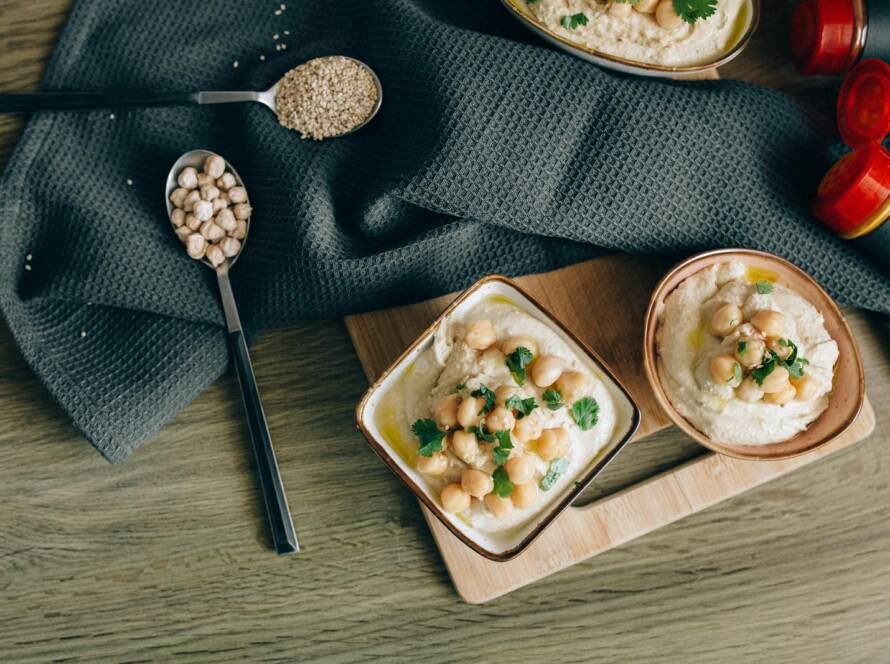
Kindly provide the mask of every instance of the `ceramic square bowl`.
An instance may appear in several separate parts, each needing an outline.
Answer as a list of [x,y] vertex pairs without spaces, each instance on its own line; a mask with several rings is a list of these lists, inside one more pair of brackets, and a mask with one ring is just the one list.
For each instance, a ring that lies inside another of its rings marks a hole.
[[[864,372],[859,348],[846,321],[835,303],[813,278],[793,264],[777,256],[761,251],[742,249],[726,249],[706,252],[689,258],[671,269],[657,285],[652,295],[645,320],[643,353],[646,375],[659,403],[675,424],[696,441],[714,451],[737,458],[769,460],[791,457],[810,451],[831,441],[853,424],[864,403]],[[838,345],[839,357],[835,366],[833,386],[827,409],[803,431],[786,441],[763,445],[743,445],[724,443],[710,438],[697,429],[674,408],[663,389],[659,376],[660,368],[656,344],[658,317],[666,297],[686,279],[705,267],[733,260],[737,260],[760,271],[770,279],[794,291],[810,302],[822,314],[826,330]]]
[[[489,276],[481,280],[460,295],[442,314],[382,375],[367,392],[357,407],[357,424],[375,453],[399,476],[421,501],[454,535],[480,555],[495,561],[505,561],[519,554],[577,497],[631,439],[640,422],[640,412],[626,390],[599,357],[514,282],[502,276]],[[416,441],[403,442],[382,415],[387,395],[407,372],[412,370],[419,355],[432,345],[435,332],[439,325],[452,317],[461,317],[476,305],[489,298],[511,303],[548,326],[603,383],[611,396],[616,410],[616,423],[607,443],[566,488],[541,502],[541,508],[526,521],[507,532],[495,534],[483,532],[472,527],[458,516],[444,511],[440,506],[438,496],[423,474],[418,472],[405,458],[404,445],[416,445]]]

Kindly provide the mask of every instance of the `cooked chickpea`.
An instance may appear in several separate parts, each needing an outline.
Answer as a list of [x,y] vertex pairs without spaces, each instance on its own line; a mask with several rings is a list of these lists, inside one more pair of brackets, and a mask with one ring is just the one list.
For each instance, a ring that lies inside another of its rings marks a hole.
[[232,210],[235,217],[239,220],[245,220],[249,219],[252,213],[252,208],[249,204],[245,203],[238,203],[232,206]]
[[198,186],[198,178],[196,169],[193,167],[186,167],[178,175],[177,180],[178,186],[188,190],[195,190]]
[[719,307],[714,313],[711,318],[709,327],[712,334],[718,337],[725,337],[732,333],[743,321],[743,314],[740,308],[736,304],[728,303]]
[[505,355],[509,355],[515,351],[518,347],[523,347],[530,351],[534,357],[536,356],[538,350],[536,341],[530,337],[523,336],[507,338],[501,345],[501,350]]
[[816,397],[820,387],[819,382],[811,375],[805,375],[800,378],[791,378],[790,381],[796,390],[796,399],[803,401],[810,401]]
[[187,189],[181,187],[176,189],[172,192],[170,196],[170,200],[176,208],[184,208],[185,200],[189,193]]
[[496,373],[505,366],[505,356],[497,347],[490,347],[482,353],[480,359],[483,372],[490,375]]
[[498,519],[503,518],[510,514],[513,510],[514,504],[509,497],[505,498],[499,496],[493,493],[490,493],[484,497],[484,503],[489,512]]
[[570,440],[567,432],[561,428],[544,429],[539,437],[536,446],[537,453],[543,460],[548,461],[564,456],[568,452],[570,445]]
[[747,337],[742,337],[736,342],[734,354],[739,363],[745,368],[750,369],[760,365],[762,363],[766,347],[765,343],[762,339]]
[[451,438],[451,449],[456,456],[466,463],[472,463],[479,454],[480,448],[476,435],[473,433],[459,430],[454,432]]
[[484,406],[485,403],[483,399],[471,396],[463,399],[461,402],[457,412],[457,421],[465,429],[474,426],[478,424],[481,416],[480,412]]
[[213,178],[220,178],[225,173],[225,161],[221,156],[213,154],[207,157],[203,166],[203,172]]
[[750,375],[744,379],[736,391],[736,396],[740,399],[744,401],[753,403],[762,399],[764,395],[763,391],[756,383]]
[[515,417],[511,411],[503,407],[498,406],[491,411],[486,418],[485,424],[488,430],[493,431],[512,430],[515,424]]
[[554,356],[545,356],[537,359],[531,367],[531,376],[534,383],[538,386],[544,388],[549,387],[555,383],[560,377],[565,367],[565,361],[561,358]]
[[461,486],[465,492],[472,496],[480,499],[493,490],[494,485],[492,477],[483,471],[471,468],[466,468],[462,471],[461,478]]
[[682,26],[684,21],[676,12],[673,5],[673,0],[661,0],[656,9],[655,14],[656,20],[661,27],[670,30],[674,30]]
[[562,373],[555,383],[554,388],[559,391],[565,401],[572,402],[587,394],[590,388],[588,379],[581,371],[569,370]]
[[[793,351],[792,346],[783,339],[772,338],[768,340],[767,347],[775,353],[781,359],[787,359]],[[787,343],[782,343],[784,341]]]
[[504,466],[510,480],[514,484],[525,484],[529,482],[533,479],[535,470],[535,465],[534,461],[530,455],[519,454],[508,459]]
[[647,14],[655,12],[658,4],[660,0],[641,0],[636,4],[632,7],[638,12]]
[[466,335],[466,342],[469,347],[475,350],[486,350],[496,342],[496,334],[493,324],[488,320],[479,320],[471,323],[467,326]]
[[446,471],[448,464],[447,455],[442,452],[437,452],[428,457],[422,456],[418,456],[416,463],[416,467],[419,472],[431,475],[441,475]]
[[471,496],[464,490],[460,484],[454,483],[446,486],[442,491],[440,495],[440,500],[445,511],[453,513],[459,513],[464,511],[470,507],[471,501]]
[[785,328],[785,318],[783,314],[779,312],[768,310],[760,310],[752,317],[750,322],[767,337],[781,337]]
[[764,399],[767,403],[778,405],[784,405],[795,399],[796,395],[796,389],[790,383],[780,391],[765,394]]
[[612,0],[608,12],[610,15],[621,18],[625,18],[628,17],[633,9],[632,5],[626,2],[617,2],[616,0]]
[[709,366],[711,376],[716,383],[737,387],[740,383],[741,367],[733,355],[717,355],[711,359]]
[[539,438],[543,431],[543,425],[540,419],[534,411],[531,414],[521,419],[517,420],[512,432],[514,438],[522,442],[527,442]]
[[247,193],[244,187],[236,186],[231,188],[227,191],[227,195],[231,203],[245,203],[247,200]]
[[537,498],[538,494],[538,487],[533,481],[525,484],[516,485],[510,497],[514,505],[519,508],[524,508],[533,505]]
[[524,394],[521,388],[508,385],[502,385],[495,390],[496,405],[503,407],[508,399],[513,396],[516,396],[522,398]]
[[776,366],[770,374],[763,378],[760,386],[763,391],[768,394],[780,392],[788,388],[790,375],[787,369],[782,366]]
[[440,427],[447,429],[456,427],[458,424],[457,414],[462,398],[459,394],[450,394],[441,398],[435,405],[433,411],[433,415],[434,419]]

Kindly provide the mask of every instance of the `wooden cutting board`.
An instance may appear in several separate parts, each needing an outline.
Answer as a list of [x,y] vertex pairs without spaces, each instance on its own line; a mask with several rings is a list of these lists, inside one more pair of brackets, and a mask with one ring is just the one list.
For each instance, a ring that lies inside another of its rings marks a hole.
[[[421,507],[458,593],[468,603],[483,603],[783,475],[864,439],[873,431],[876,418],[868,401],[853,427],[833,442],[809,454],[782,461],[744,461],[708,453],[587,505],[567,509],[526,551],[509,562],[497,563],[483,558],[453,536],[425,507]],[[657,404],[643,372],[641,347],[644,315],[651,291],[668,264],[615,254],[547,273],[521,277],[516,280],[605,360],[629,391],[642,412],[642,422],[635,441],[671,424]],[[441,313],[453,298],[454,294],[425,302],[347,317],[345,323],[370,383]],[[621,464],[620,454],[612,464]]]

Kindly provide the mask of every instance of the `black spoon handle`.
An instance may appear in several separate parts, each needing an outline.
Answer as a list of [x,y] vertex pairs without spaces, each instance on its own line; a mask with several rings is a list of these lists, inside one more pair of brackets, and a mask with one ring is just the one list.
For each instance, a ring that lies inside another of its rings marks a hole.
[[19,112],[26,113],[41,111],[72,110],[129,107],[166,106],[192,104],[199,103],[199,93],[189,92],[114,91],[110,92],[52,92],[30,93],[0,93],[0,113]]

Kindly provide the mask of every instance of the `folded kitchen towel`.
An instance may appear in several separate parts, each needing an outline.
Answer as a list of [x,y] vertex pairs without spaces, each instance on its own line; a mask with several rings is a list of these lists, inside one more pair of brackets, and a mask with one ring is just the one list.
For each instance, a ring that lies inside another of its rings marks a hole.
[[574,262],[604,250],[680,254],[716,246],[750,246],[780,253],[810,271],[843,303],[889,312],[890,293],[884,273],[814,223],[806,209],[826,165],[826,143],[788,97],[736,81],[681,83],[618,76],[557,51],[527,35],[495,0],[453,3],[430,0],[348,0],[278,3],[217,0],[210,5],[162,0],[82,0],[76,3],[45,74],[44,90],[161,90],[265,89],[296,64],[321,55],[348,54],[371,64],[386,88],[381,113],[366,129],[344,138],[322,142],[302,141],[262,106],[192,107],[34,115],[0,181],[0,305],[25,358],[86,437],[111,461],[121,460],[220,375],[228,364],[223,319],[210,271],[187,257],[167,224],[162,193],[166,171],[183,151],[208,148],[226,156],[245,178],[255,210],[250,240],[232,275],[243,318],[252,330],[413,300],[456,289],[489,272],[528,273]]

